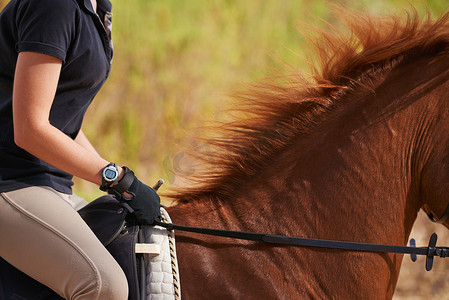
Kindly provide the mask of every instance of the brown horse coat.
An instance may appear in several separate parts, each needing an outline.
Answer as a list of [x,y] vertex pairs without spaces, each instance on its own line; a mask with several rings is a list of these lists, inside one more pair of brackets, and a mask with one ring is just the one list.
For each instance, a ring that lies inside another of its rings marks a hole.
[[[191,184],[172,195],[179,203],[167,209],[175,224],[347,241],[405,245],[420,207],[440,217],[449,201],[449,140],[449,33],[448,14],[436,21],[420,20],[415,12],[404,18],[379,19],[345,13],[351,32],[348,36],[323,31],[315,42],[318,61],[312,76],[294,75],[263,81],[236,95],[238,102],[236,121],[216,126],[219,137],[207,140],[207,151],[197,152],[195,157],[205,163],[191,179]],[[285,246],[277,246],[176,232],[183,299],[383,299],[393,297],[403,255],[385,254]]]

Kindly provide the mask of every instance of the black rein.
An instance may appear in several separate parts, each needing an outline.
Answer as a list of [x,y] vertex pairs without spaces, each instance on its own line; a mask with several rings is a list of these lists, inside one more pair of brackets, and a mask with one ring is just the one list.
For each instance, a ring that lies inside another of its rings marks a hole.
[[247,232],[224,230],[177,225],[170,223],[166,223],[159,221],[155,221],[154,225],[160,226],[170,231],[175,230],[191,232],[200,234],[260,242],[282,245],[289,245],[313,247],[327,248],[358,251],[369,252],[395,253],[404,254],[410,254],[413,261],[416,261],[418,255],[422,255],[426,256],[426,271],[432,270],[434,255],[442,258],[449,257],[449,247],[436,247],[437,237],[436,233],[432,234],[429,241],[428,247],[416,247],[414,238],[410,242],[410,246],[400,246],[340,241],[327,240],[307,238],[293,237],[279,235],[255,233]]

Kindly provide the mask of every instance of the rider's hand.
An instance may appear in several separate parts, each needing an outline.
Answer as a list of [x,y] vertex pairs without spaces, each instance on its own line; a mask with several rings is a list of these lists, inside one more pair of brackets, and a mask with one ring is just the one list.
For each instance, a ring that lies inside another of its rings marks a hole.
[[144,184],[139,180],[137,178],[132,171],[125,167],[122,167],[126,170],[124,176],[119,180],[117,184],[108,189],[108,193],[112,194],[118,199],[127,203],[134,211],[134,213],[140,223],[144,225],[152,225],[156,219],[160,218],[160,198],[156,192],[150,187]]
[[152,225],[155,219],[159,218],[161,216],[160,211],[160,198],[156,192],[150,187],[144,184],[139,180],[135,176],[135,179],[132,184],[127,191],[127,193],[134,195],[129,201],[129,198],[122,196],[122,198],[130,205],[134,212],[140,223],[144,225]]

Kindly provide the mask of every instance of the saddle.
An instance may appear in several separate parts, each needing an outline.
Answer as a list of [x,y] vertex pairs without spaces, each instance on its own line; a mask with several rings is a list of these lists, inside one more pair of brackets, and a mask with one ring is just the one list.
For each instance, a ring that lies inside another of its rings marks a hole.
[[[124,203],[120,202],[111,195],[105,195],[88,204],[78,212],[106,248],[121,266],[128,280],[129,292],[128,300],[146,300],[154,297],[162,299],[180,299],[178,272],[173,232],[169,232],[161,227],[140,226],[132,213],[132,209]],[[61,300],[62,298],[48,288],[16,269],[0,257],[0,300]],[[161,213],[164,219],[171,222],[165,210],[161,207]]]

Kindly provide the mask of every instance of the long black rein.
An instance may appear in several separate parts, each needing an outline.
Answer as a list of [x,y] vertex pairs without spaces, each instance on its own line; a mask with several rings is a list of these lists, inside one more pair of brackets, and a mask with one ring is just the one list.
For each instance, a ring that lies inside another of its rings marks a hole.
[[[416,243],[414,239],[410,239],[410,246],[401,246],[341,241],[317,239],[309,238],[293,237],[278,235],[258,233],[235,231],[206,228],[178,225],[171,223],[167,223],[157,220],[153,223],[170,231],[175,230],[183,231],[214,236],[253,241],[271,244],[300,246],[326,248],[347,250],[369,252],[393,253],[404,254],[410,254],[412,261],[417,261],[417,255],[422,255],[426,256],[426,270],[430,271],[433,266],[434,257],[437,256],[442,258],[449,257],[449,247],[436,247],[437,237],[436,233],[432,233],[427,247],[416,247]],[[442,223],[449,219],[449,203],[442,216],[438,220],[432,215],[428,215],[433,222]],[[156,192],[164,182],[161,178],[153,188]]]
[[194,227],[166,223],[159,221],[155,221],[154,225],[160,226],[170,231],[175,230],[183,231],[214,236],[268,243],[270,244],[287,245],[327,248],[358,251],[369,252],[395,253],[404,254],[410,254],[413,261],[416,261],[418,255],[422,255],[426,256],[426,270],[429,271],[432,269],[434,256],[444,258],[449,256],[449,247],[436,247],[437,237],[436,233],[432,234],[429,241],[428,247],[416,247],[415,239],[411,239],[410,246],[399,246],[378,244],[351,242],[295,237],[269,234],[246,232]]

